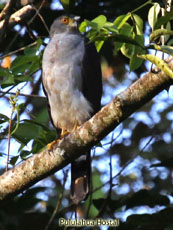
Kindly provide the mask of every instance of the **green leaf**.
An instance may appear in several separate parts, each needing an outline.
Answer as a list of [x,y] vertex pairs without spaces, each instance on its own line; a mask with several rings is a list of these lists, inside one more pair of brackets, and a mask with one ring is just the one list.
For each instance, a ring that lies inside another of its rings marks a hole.
[[79,27],[79,30],[82,34],[82,32],[86,32],[87,23],[86,20],[82,22]]
[[132,36],[133,28],[129,23],[125,23],[122,28],[121,28],[119,33],[122,35],[124,35],[131,38]]
[[98,31],[99,29],[98,28],[98,24],[94,22],[87,20],[85,20],[87,28],[88,27],[90,27],[94,30]]
[[11,68],[10,68],[13,72],[15,68],[23,65],[24,64],[32,62],[35,58],[35,55],[34,57],[32,56],[25,56],[25,57],[24,59],[24,55],[19,55],[21,56],[16,57],[14,60],[11,64]]
[[13,85],[15,85],[14,77],[11,73],[11,75],[7,75],[3,77],[6,78],[2,81],[1,82],[1,87],[3,88]]
[[12,74],[10,70],[6,68],[1,68],[0,66],[0,76],[10,76]]
[[94,30],[98,32],[102,29],[105,24],[107,20],[105,16],[103,15],[101,15],[97,17],[91,21],[87,20],[86,20],[82,23],[81,23],[80,27],[80,31],[83,32],[84,32],[87,26],[92,28]]
[[[134,48],[134,53],[131,55],[130,60],[129,66],[131,71],[133,71],[140,67],[143,62],[143,60],[142,60],[136,55],[141,54],[145,54],[146,51],[140,47],[135,45]],[[136,34],[134,39],[142,46],[144,45],[144,38],[143,34],[141,35]]]
[[15,157],[11,157],[10,162],[10,164],[14,166],[16,163],[19,157],[20,156],[13,156]]
[[[155,44],[154,43],[153,48],[156,50],[161,51],[167,53],[168,53],[168,54],[173,56],[173,47],[171,46],[165,46],[167,45],[163,46],[159,46]],[[153,47],[148,47],[151,48]]]
[[22,120],[23,122],[33,125],[31,124],[39,126],[45,130],[45,131],[49,131],[49,128],[45,125],[44,124],[34,120],[29,120],[26,119]]
[[165,25],[167,23],[171,20],[173,19],[173,11],[169,12],[167,12],[165,16],[160,17],[156,22],[154,28],[154,29],[158,29],[162,26],[160,25]]
[[19,123],[19,113],[20,105],[17,105],[16,108],[17,118],[17,122],[16,126],[11,133],[12,136],[16,131],[18,129]]
[[28,73],[31,75],[36,72],[36,71],[40,69],[40,63],[39,58],[36,58],[35,61],[32,62],[28,68]]
[[28,75],[16,75],[15,78],[15,83],[25,82],[28,81],[32,81],[33,79]]
[[125,15],[121,15],[114,20],[113,24],[119,29],[121,29],[130,17],[131,16],[129,13]]
[[0,124],[5,123],[3,122],[8,122],[9,120],[9,118],[5,115],[0,113]]
[[173,79],[173,73],[169,66],[165,61],[160,58],[150,54],[145,54],[147,55],[138,55],[138,57],[143,58],[141,59],[147,60],[154,64],[160,69],[164,72],[172,79]]
[[133,18],[135,22],[136,30],[137,34],[139,35],[143,35],[143,19],[142,21],[141,17],[137,16],[139,15],[133,14]]
[[22,150],[20,153],[20,158],[21,156],[22,160],[26,160],[31,153],[31,152],[26,150]]
[[135,46],[131,44],[127,43],[124,43],[120,50],[121,50],[122,54],[125,56],[130,59],[134,52]]
[[163,35],[173,35],[173,31],[165,29],[156,29],[158,30],[154,30],[150,35],[150,41],[152,42],[158,38],[159,37]]
[[31,47],[33,48],[29,47],[24,50],[24,55],[27,56],[35,57],[36,56],[37,48],[38,47]]
[[38,138],[39,134],[41,130],[39,126],[32,124],[30,124],[26,122],[22,123],[20,123],[18,128],[14,134],[12,136],[18,141],[26,145],[30,140]]
[[[125,36],[129,38],[129,36],[130,38],[133,31],[133,27],[128,23],[125,23],[121,29],[120,28],[119,34]],[[115,54],[122,48],[123,44],[123,40],[121,39],[120,39],[121,42],[117,41],[114,43],[114,54]]]
[[102,29],[105,24],[107,20],[107,18],[103,15],[99,15],[99,16],[92,20],[92,22],[97,24],[97,28],[98,30]]
[[115,41],[121,42],[129,44],[131,44],[139,46],[139,47],[144,48],[142,47],[141,46],[137,41],[134,40],[134,39],[124,35],[118,34],[119,35],[114,34],[116,35],[112,35],[112,39],[113,37]]
[[131,56],[130,61],[129,66],[131,71],[133,71],[139,68],[143,62],[143,60],[141,60],[141,59],[137,57],[136,53],[136,51],[134,55],[132,55],[132,58]]
[[161,9],[159,4],[158,3],[154,3],[154,5],[149,9],[148,18],[148,22],[152,29],[153,31],[154,29],[154,27],[157,21],[158,15],[160,11],[160,9]]
[[173,44],[173,39],[170,39],[167,44],[168,46],[172,46]]
[[14,77],[14,76],[10,70],[6,68],[0,68],[0,76],[4,77],[3,78],[3,80],[1,82],[1,87],[4,88],[8,86],[14,85],[15,84]]
[[38,48],[36,48],[38,51],[43,43],[42,39],[39,38],[37,41],[37,46],[36,47]]
[[116,33],[118,34],[119,32],[117,28],[114,24],[110,22],[106,22],[104,26],[104,30],[105,29],[111,32]]
[[97,51],[98,53],[102,47],[104,43],[104,41],[96,41],[95,44]]

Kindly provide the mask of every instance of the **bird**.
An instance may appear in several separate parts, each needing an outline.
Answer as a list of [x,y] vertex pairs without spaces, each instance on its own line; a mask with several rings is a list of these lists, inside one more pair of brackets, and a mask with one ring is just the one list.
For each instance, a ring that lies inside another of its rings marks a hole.
[[[79,17],[75,16],[63,15],[57,18],[56,18],[50,28],[50,40],[43,53],[42,66],[42,77],[43,87],[48,103],[50,118],[54,127],[55,127],[57,131],[61,130],[61,135],[62,137],[68,133],[72,132],[99,111],[101,107],[102,85],[102,78],[99,53],[98,55],[95,46],[86,39],[85,36],[80,33],[78,27],[78,23]],[[84,151],[79,158],[75,159],[71,162],[71,194],[70,196],[74,204],[78,205],[81,201],[86,200],[90,191],[90,173],[91,169],[90,156],[90,151]]]

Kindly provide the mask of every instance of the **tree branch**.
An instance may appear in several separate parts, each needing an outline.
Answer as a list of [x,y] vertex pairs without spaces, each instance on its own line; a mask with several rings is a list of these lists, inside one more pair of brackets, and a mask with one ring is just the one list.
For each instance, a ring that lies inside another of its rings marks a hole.
[[[8,26],[11,27],[17,24],[21,23],[27,19],[29,17],[35,12],[35,10],[31,5],[27,5],[25,6],[13,14],[9,17],[9,21]],[[5,19],[1,21],[0,22],[0,32],[3,31],[3,30],[5,26]]]
[[[159,71],[156,73],[147,73],[140,79],[135,82],[128,88],[114,98],[111,103],[110,103],[104,107],[93,117],[76,130],[61,140],[53,142],[51,150],[46,148],[41,152],[33,156],[19,165],[0,176],[0,200],[4,200],[17,194],[28,188],[35,183],[61,169],[73,160],[81,155],[82,152],[91,148],[116,127],[138,109],[151,100],[156,95],[164,89],[170,86],[173,82],[165,73]],[[169,64],[172,70],[173,68],[173,59],[170,59]]]
[[15,0],[10,0],[6,5],[2,11],[0,15],[0,22],[3,18],[4,19],[3,22],[2,27],[0,31],[0,43],[1,43],[5,36],[6,31],[8,27],[9,21],[13,7],[15,6],[16,2]]

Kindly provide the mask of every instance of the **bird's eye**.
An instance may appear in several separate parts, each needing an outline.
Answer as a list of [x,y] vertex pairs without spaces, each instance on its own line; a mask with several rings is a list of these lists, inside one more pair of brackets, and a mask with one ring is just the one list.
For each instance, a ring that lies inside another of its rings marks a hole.
[[63,17],[65,18],[61,18],[63,19],[61,20],[63,24],[68,24],[69,22],[69,18],[67,17]]

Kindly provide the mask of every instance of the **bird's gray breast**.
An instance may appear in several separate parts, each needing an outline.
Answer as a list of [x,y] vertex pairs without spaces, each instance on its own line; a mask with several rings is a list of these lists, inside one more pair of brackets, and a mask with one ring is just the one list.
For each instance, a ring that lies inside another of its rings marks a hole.
[[82,84],[82,62],[84,55],[85,49],[84,45],[84,41],[80,34],[55,34],[48,45],[45,50],[43,57],[43,82],[45,89],[47,93],[50,106],[51,115],[53,122],[55,126],[70,131],[74,128],[75,125],[80,125],[89,118],[91,113],[92,109],[87,99],[83,96],[81,88]]

